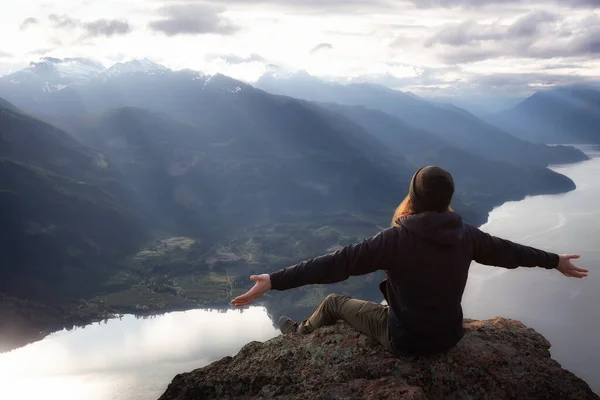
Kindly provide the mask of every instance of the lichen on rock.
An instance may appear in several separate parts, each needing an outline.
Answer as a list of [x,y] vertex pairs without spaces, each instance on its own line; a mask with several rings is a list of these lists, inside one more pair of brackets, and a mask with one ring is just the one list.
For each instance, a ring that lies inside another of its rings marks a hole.
[[280,336],[263,343],[255,342],[247,343],[235,357],[226,357],[203,368],[176,376],[160,400],[229,399],[368,399],[598,399],[589,386],[550,357],[550,343],[540,334],[518,321],[500,318],[483,321],[465,320],[465,336],[457,346],[448,352],[432,356],[414,356],[394,357],[374,341],[341,322],[333,326],[320,329],[309,335],[296,334]]

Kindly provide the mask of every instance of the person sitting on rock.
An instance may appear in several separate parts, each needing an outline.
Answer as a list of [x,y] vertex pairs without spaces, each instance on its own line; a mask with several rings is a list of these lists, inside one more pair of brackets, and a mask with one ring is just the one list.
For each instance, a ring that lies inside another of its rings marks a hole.
[[308,334],[322,326],[335,324],[340,318],[359,331],[373,338],[394,354],[442,352],[455,346],[463,336],[463,316],[461,302],[471,262],[513,269],[520,266],[556,269],[568,277],[583,278],[589,271],[572,265],[571,261],[580,255],[557,255],[492,236],[464,222],[460,216],[449,207],[454,193],[454,182],[450,172],[435,166],[427,166],[416,171],[411,180],[408,194],[394,214],[392,226],[361,242],[347,246],[333,253],[317,257],[271,274],[254,275],[249,278],[256,283],[248,292],[231,300],[235,306],[246,306],[269,290],[285,290],[311,284],[325,284],[343,281],[350,277],[384,270],[388,277],[380,285],[388,306],[335,294],[328,295],[311,317],[299,324],[287,317],[280,317],[279,326],[283,334],[297,332]]

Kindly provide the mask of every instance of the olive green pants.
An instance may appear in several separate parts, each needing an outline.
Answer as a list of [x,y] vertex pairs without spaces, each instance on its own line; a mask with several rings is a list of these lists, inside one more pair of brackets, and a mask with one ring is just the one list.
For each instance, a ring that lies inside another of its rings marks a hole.
[[380,343],[388,350],[393,352],[390,342],[388,327],[388,307],[377,303],[360,300],[343,295],[333,294],[329,294],[325,299],[312,315],[312,316],[300,324],[300,332],[305,334],[310,333],[323,326],[335,324],[340,319],[346,322],[362,333],[376,340]]

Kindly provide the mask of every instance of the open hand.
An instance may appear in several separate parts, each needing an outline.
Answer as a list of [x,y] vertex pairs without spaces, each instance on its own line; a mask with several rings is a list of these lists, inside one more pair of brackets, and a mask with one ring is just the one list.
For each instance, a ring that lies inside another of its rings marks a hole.
[[580,258],[580,255],[570,254],[568,255],[564,254],[559,256],[559,262],[556,268],[559,271],[564,275],[568,277],[581,278],[585,277],[589,274],[587,269],[579,268],[572,264],[570,260]]
[[246,293],[233,299],[231,302],[234,305],[239,307],[247,305],[257,298],[261,296],[266,292],[271,289],[271,282],[269,274],[263,274],[259,275],[254,275],[250,276],[250,280],[254,281],[255,285]]

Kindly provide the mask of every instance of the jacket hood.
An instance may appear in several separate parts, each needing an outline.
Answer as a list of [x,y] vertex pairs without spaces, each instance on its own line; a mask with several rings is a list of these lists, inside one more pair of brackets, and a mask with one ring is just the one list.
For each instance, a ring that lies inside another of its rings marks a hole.
[[425,240],[441,245],[449,246],[458,244],[463,238],[464,234],[464,225],[461,216],[454,212],[445,212],[441,213],[433,212],[419,214],[401,217],[400,220],[401,225],[407,229],[411,233]]

